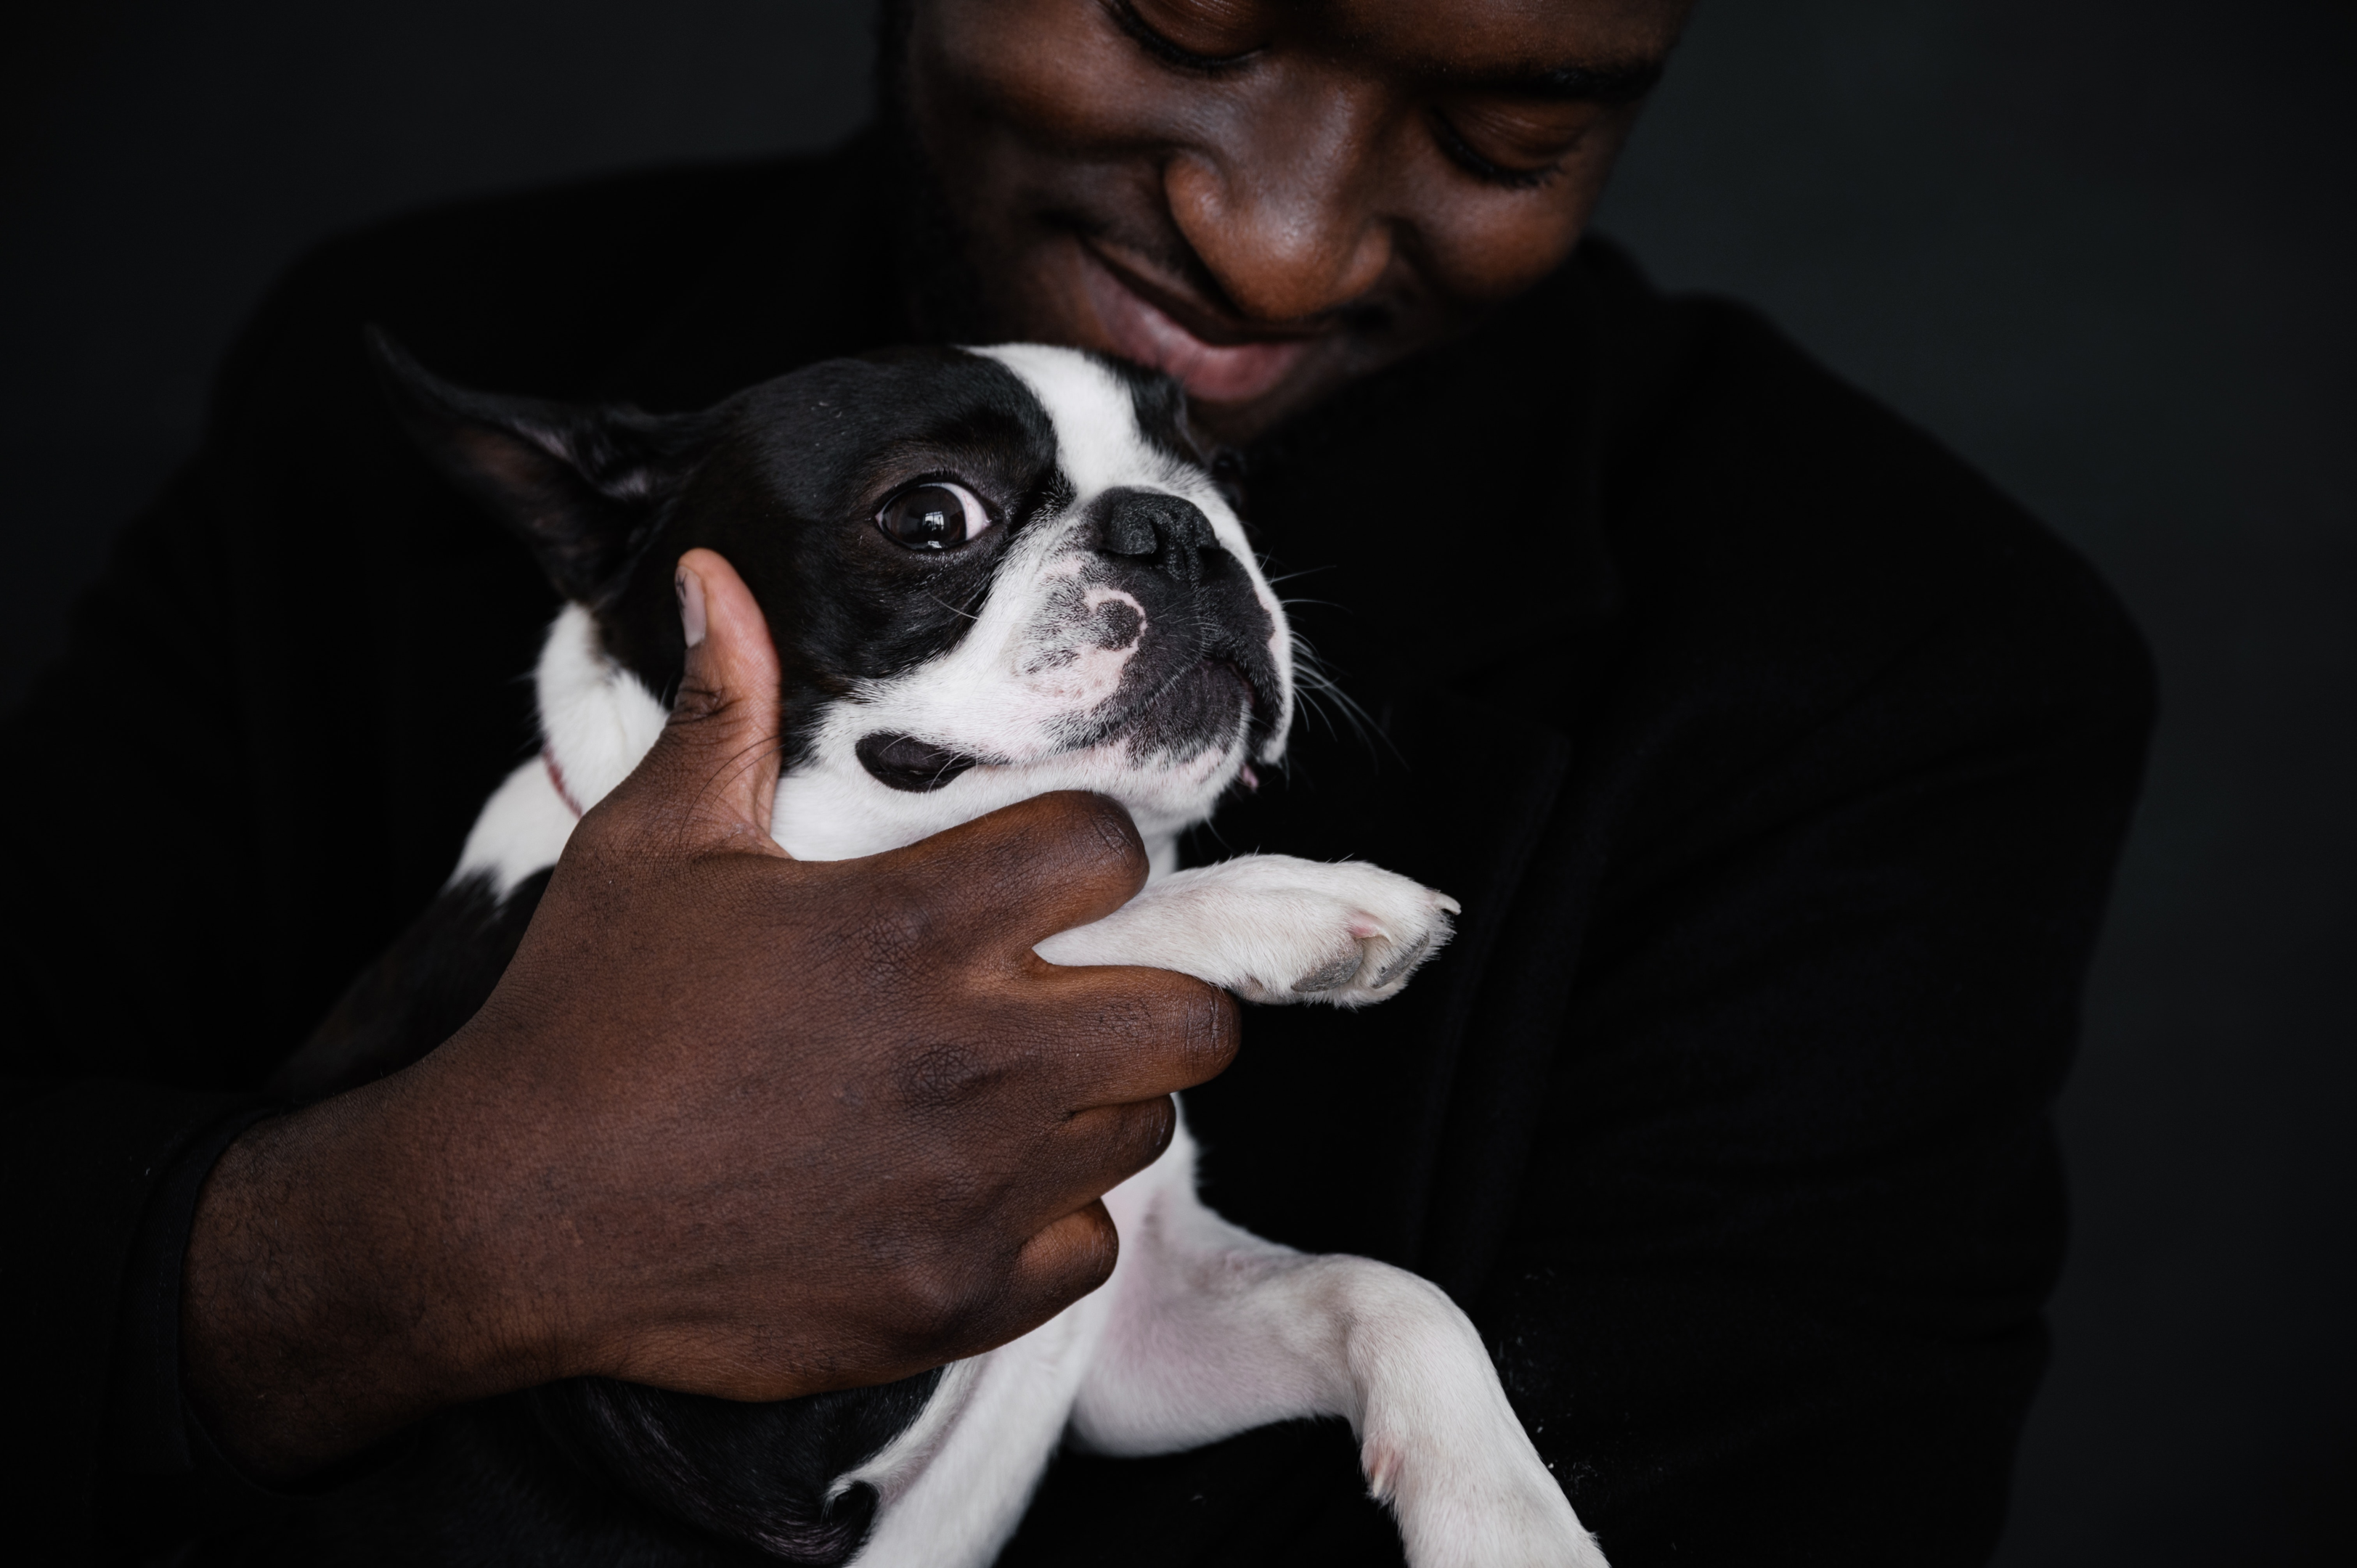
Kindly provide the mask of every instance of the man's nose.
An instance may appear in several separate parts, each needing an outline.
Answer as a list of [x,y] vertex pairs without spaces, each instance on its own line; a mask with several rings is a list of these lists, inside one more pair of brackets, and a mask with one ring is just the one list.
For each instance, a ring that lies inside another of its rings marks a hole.
[[1210,144],[1180,150],[1165,167],[1166,198],[1177,226],[1236,308],[1254,320],[1275,323],[1304,320],[1351,303],[1372,289],[1391,263],[1392,231],[1371,190],[1381,112],[1370,94],[1337,83],[1321,91],[1273,91],[1244,111]]

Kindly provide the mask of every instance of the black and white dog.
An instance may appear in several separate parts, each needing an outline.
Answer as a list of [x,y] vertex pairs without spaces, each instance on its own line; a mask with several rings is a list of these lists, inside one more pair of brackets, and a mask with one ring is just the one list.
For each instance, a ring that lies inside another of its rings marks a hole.
[[[660,733],[683,662],[671,564],[697,544],[726,555],[762,602],[783,664],[784,763],[771,832],[798,858],[879,854],[1050,789],[1093,789],[1125,804],[1150,851],[1152,880],[1124,909],[1038,946],[1049,962],[1146,964],[1188,972],[1257,1003],[1382,1001],[1449,934],[1450,899],[1372,865],[1255,854],[1180,871],[1177,838],[1282,754],[1294,706],[1294,658],[1285,613],[1185,430],[1182,395],[1171,381],[1070,349],[906,350],[812,366],[690,416],[584,409],[468,392],[436,380],[380,338],[377,353],[404,418],[442,469],[530,541],[565,600],[536,670],[544,755],[516,770],[485,804],[442,900],[281,1074],[289,1092],[316,1096],[394,1069],[442,1039],[490,992],[577,818],[631,771]],[[616,1482],[675,1540],[682,1526],[790,1562],[981,1568],[1006,1542],[1060,1442],[1121,1455],[1173,1452],[1291,1417],[1341,1416],[1353,1423],[1371,1490],[1391,1505],[1417,1568],[1600,1565],[1604,1561],[1519,1424],[1475,1329],[1437,1287],[1358,1257],[1302,1255],[1226,1223],[1196,1197],[1193,1146],[1182,1129],[1162,1158],[1105,1197],[1124,1243],[1110,1283],[1009,1346],[891,1387],[749,1407],[588,1379],[534,1393],[533,1420],[506,1422],[499,1444],[538,1444]]]

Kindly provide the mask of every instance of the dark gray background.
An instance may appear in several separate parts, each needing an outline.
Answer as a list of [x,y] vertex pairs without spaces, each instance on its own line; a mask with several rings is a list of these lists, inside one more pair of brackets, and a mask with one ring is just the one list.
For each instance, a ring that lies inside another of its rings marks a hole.
[[[2338,1503],[2357,1493],[2357,1172],[2349,1129],[2357,1069],[2357,7],[2321,0],[1706,0],[1603,214],[1664,282],[1749,297],[1832,364],[1931,428],[2047,517],[2105,569],[2157,646],[2167,703],[2152,777],[2093,985],[2084,1052],[2061,1112],[2076,1191],[2077,1240],[2054,1315],[2059,1355],[2026,1439],[2006,1564],[2302,1563],[2347,1560]],[[209,368],[273,274],[322,233],[431,199],[617,166],[822,144],[865,113],[868,38],[864,0],[341,0],[332,7],[284,0],[87,1],[17,35],[0,68],[0,700],[58,646],[66,604],[100,566],[111,533],[195,440]]]

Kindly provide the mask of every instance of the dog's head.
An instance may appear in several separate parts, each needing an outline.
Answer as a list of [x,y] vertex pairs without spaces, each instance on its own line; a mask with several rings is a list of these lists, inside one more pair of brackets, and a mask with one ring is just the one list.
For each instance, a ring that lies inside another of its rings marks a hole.
[[834,859],[897,846],[1050,789],[1092,789],[1123,801],[1152,843],[1207,817],[1224,789],[1281,756],[1293,708],[1293,665],[1287,623],[1228,506],[1186,436],[1182,394],[1171,380],[1075,350],[1035,347],[902,350],[818,364],[744,392],[701,413],[666,416],[480,394],[439,381],[380,337],[376,354],[405,422],[436,465],[528,542],[567,603],[538,671],[544,736],[583,806],[614,787],[652,744],[683,664],[673,565],[691,547],[712,547],[736,565],[764,610],[782,663],[784,768],[773,832],[791,854]]

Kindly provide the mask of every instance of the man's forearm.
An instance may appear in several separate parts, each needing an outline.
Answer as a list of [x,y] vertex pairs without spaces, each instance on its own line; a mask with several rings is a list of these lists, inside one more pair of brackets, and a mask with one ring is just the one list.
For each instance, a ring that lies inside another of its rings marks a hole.
[[539,1380],[531,1358],[503,1349],[519,1337],[500,1333],[496,1290],[468,1258],[447,1157],[422,1160],[403,1136],[406,1108],[400,1087],[387,1082],[254,1127],[231,1145],[211,1172],[199,1202],[183,1273],[182,1333],[186,1388],[215,1438],[239,1463],[263,1477],[294,1477],[344,1458],[439,1407]]

